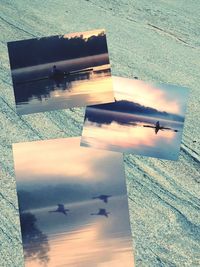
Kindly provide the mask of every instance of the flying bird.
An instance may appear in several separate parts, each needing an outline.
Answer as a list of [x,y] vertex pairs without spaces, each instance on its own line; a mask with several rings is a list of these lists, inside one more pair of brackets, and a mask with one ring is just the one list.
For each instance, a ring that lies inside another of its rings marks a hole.
[[57,206],[58,206],[56,210],[50,211],[48,212],[57,212],[62,213],[67,216],[67,211],[69,211],[69,209],[65,209],[64,205],[62,204],[57,204]]
[[98,215],[108,217],[108,214],[110,214],[110,212],[107,212],[106,209],[104,209],[100,208],[98,213],[91,213],[91,215]]
[[178,130],[166,127],[160,126],[160,122],[158,120],[155,125],[156,126],[148,125],[143,125],[143,127],[154,128],[155,129],[155,133],[156,135],[159,131],[160,130],[170,130],[176,132],[178,132]]
[[109,195],[100,195],[92,198],[93,199],[99,199],[103,201],[104,203],[108,203],[108,198],[113,196]]

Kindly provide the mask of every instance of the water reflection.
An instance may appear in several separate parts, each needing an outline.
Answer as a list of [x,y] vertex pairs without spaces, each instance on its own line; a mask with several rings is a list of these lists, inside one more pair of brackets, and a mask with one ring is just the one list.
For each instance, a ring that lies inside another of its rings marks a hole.
[[65,266],[70,267],[74,266],[79,267],[86,267],[91,266],[98,267],[102,266],[106,267],[110,266],[121,267],[123,261],[123,267],[130,267],[134,266],[133,259],[132,251],[130,249],[130,244],[126,237],[124,239],[118,238],[110,238],[106,239],[101,237],[101,222],[97,222],[92,225],[88,225],[78,230],[62,236],[62,238],[59,237],[52,240],[51,262],[50,262],[49,266],[53,267],[58,266]]
[[69,77],[65,77],[58,79],[51,79],[53,78],[47,76],[47,78],[45,79],[39,79],[33,80],[29,82],[20,83],[15,85],[17,91],[16,98],[16,102],[19,106],[20,103],[27,102],[35,98],[41,101],[42,101],[43,98],[48,98],[51,96],[51,92],[58,90],[66,90],[70,91],[72,87],[73,82],[80,80],[85,80],[90,79],[90,71],[89,73],[85,72],[87,73],[82,73],[74,75]]
[[40,265],[41,266],[48,266],[49,259],[48,255],[49,249],[49,245],[47,235],[46,235],[38,228],[37,221],[35,215],[29,212],[25,212],[20,214],[21,229],[24,252],[25,261],[34,261],[36,260]]
[[[69,267],[73,266],[80,267],[86,267],[91,266],[98,267],[102,266],[106,267],[111,266],[121,267],[121,260],[123,260],[123,267],[130,267],[134,266],[133,259],[131,235],[129,221],[127,199],[126,195],[110,197],[109,205],[109,209],[103,207],[103,205],[108,205],[97,199],[68,204],[66,205],[70,210],[68,217],[58,213],[53,215],[48,212],[52,207],[43,208],[32,211],[38,219],[38,225],[48,237],[50,249],[48,252],[48,256],[49,260],[47,265],[48,267],[63,266]],[[34,267],[39,266],[36,258],[26,258],[26,267]],[[94,214],[98,216],[90,216]]]
[[118,151],[122,152],[135,153],[145,156],[149,156],[174,160],[177,159],[180,147],[181,133],[183,127],[183,123],[169,120],[159,119],[159,130],[157,125],[158,119],[152,117],[138,116],[130,114],[121,114],[113,112],[105,112],[102,117],[102,119],[96,114],[93,116],[97,118],[98,123],[91,118],[85,120],[82,136],[81,144],[85,146],[90,146],[96,148]]
[[77,106],[82,106],[94,104],[98,104],[104,102],[112,102],[113,100],[112,81],[111,76],[110,69],[109,65],[105,65],[97,67],[83,71],[78,72],[80,73],[75,72],[69,75],[65,75],[56,79],[49,78],[45,79],[36,79],[36,80],[24,83],[15,84],[15,95],[17,111],[20,114],[26,114],[64,108],[69,108]]

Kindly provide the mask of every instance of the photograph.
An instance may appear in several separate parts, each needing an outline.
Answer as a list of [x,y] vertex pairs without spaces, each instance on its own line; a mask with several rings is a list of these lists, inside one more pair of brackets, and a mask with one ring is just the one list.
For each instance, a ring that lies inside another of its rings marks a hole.
[[189,92],[188,88],[176,85],[157,83],[149,83],[136,79],[131,79],[113,76],[113,85],[115,98],[115,102],[106,104],[94,105],[88,106],[86,109],[84,124],[81,141],[81,146],[91,147],[99,149],[115,151],[127,153],[133,153],[138,155],[152,157],[169,160],[178,160],[185,117],[187,100]]
[[20,219],[21,230],[25,264],[26,267],[58,267],[62,266],[77,267],[134,267],[134,252],[130,224],[125,175],[123,163],[123,157],[121,153],[93,149],[80,146],[80,137],[66,138],[13,144],[13,151]]
[[108,50],[107,45],[106,34],[104,29],[53,36],[8,42],[7,44],[15,99],[17,114],[22,115],[68,108],[79,107],[83,107],[90,105],[113,102],[114,98]]

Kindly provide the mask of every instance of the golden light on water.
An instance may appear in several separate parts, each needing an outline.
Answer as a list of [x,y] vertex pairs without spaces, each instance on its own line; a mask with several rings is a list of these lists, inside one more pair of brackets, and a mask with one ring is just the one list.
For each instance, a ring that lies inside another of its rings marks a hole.
[[110,125],[103,125],[99,128],[95,123],[93,124],[86,121],[83,131],[83,139],[87,141],[87,136],[91,146],[96,147],[100,147],[104,149],[107,149],[112,146],[117,146],[123,148],[140,148],[140,146],[154,147],[156,145],[157,141],[163,139],[164,143],[168,142],[170,143],[173,139],[176,133],[172,131],[160,131],[156,136],[155,129],[151,128],[145,128],[141,125],[135,126],[129,126],[121,125],[113,121]]
[[[110,266],[121,267],[123,261],[123,267],[127,267],[134,266],[132,248],[130,239],[126,246],[122,243],[120,238],[111,238],[107,239],[100,235],[104,224],[102,221],[91,225],[83,227],[77,231],[75,230],[70,233],[59,235],[53,239],[49,240],[50,250],[48,254],[49,259],[50,259],[46,267],[64,266],[69,267],[73,266],[80,267],[96,266],[101,267],[106,267]],[[38,267],[38,261],[36,260],[32,261],[27,259],[26,267]],[[45,265],[40,264],[41,267],[45,267]]]

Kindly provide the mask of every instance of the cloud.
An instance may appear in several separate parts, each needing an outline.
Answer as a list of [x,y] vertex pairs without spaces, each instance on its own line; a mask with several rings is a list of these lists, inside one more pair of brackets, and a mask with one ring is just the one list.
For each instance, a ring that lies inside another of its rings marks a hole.
[[[45,179],[49,181],[54,180],[56,176],[61,180],[65,181],[65,180],[80,177],[80,180],[88,180],[92,179],[101,180],[105,179],[111,175],[117,175],[116,168],[118,171],[122,164],[122,156],[118,153],[85,148],[86,147],[80,147],[80,138],[67,138],[63,139],[58,139],[42,141],[19,143],[13,145],[13,150],[16,174],[17,181],[29,181],[43,177]],[[117,161],[119,167],[114,168]]]
[[114,76],[113,79],[115,96],[117,100],[127,100],[132,101],[141,105],[154,108],[160,111],[163,111],[171,113],[181,113],[181,92],[179,96],[173,97],[173,91],[168,89],[168,90],[152,84],[149,84],[140,80],[133,80]]

